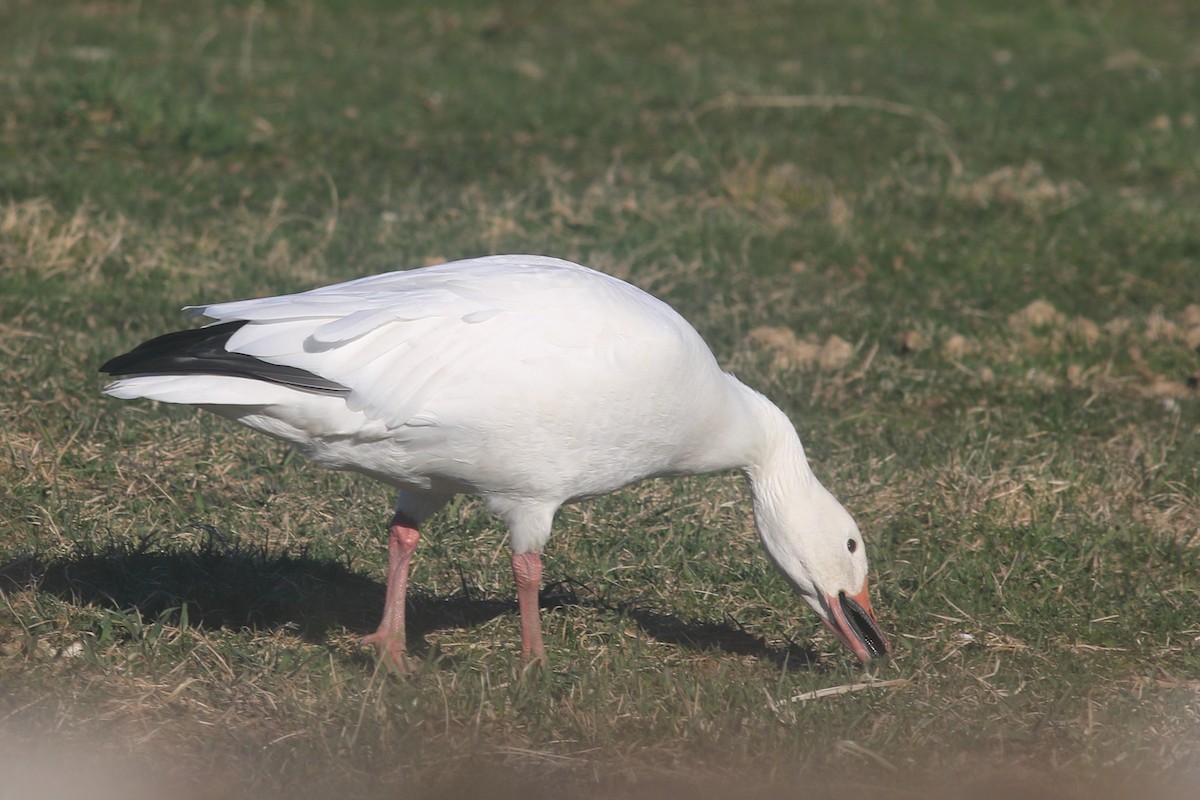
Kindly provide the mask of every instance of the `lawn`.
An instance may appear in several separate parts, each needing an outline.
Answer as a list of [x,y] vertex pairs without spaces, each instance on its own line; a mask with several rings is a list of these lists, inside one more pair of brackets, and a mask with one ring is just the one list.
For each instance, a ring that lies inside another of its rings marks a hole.
[[[40,796],[331,797],[830,796],[866,791],[918,796],[967,783],[1056,793],[1100,781],[1118,795],[1200,779],[1200,8],[1188,2],[689,2],[220,2],[0,0],[0,706],[0,777]],[[653,481],[562,511],[545,558],[548,670],[523,672],[504,530],[475,500],[461,499],[430,524],[415,561],[409,635],[423,668],[410,680],[389,675],[356,640],[375,626],[382,603],[389,490],[364,478],[319,471],[278,444],[191,409],[104,399],[97,365],[149,337],[187,324],[182,305],[294,291],[380,271],[494,252],[552,253],[625,278],[668,301],[696,325],[723,364],[791,414],[818,475],[859,521],[872,562],[874,604],[895,654],[864,668],[830,635],[765,560],[740,475]]]

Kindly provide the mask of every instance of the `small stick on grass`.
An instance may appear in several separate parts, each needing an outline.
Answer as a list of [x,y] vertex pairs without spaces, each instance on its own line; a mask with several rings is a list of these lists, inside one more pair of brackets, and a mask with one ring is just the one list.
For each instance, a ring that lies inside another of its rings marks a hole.
[[806,702],[810,700],[842,695],[867,689],[878,688],[896,688],[910,684],[908,679],[900,678],[889,680],[847,684],[819,689],[799,694],[790,698],[787,702]]

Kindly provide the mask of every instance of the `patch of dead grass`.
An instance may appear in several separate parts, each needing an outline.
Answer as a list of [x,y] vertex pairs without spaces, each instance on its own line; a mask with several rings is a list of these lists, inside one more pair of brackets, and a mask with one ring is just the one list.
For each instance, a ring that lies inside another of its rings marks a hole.
[[751,347],[765,350],[770,353],[773,369],[806,369],[816,366],[823,370],[837,370],[847,365],[855,354],[855,346],[835,334],[828,337],[822,342],[812,338],[800,339],[791,328],[783,326],[761,326],[749,331],[748,342]]
[[1005,166],[977,178],[956,178],[948,187],[948,195],[957,201],[982,209],[994,206],[1009,207],[1034,215],[1063,210],[1078,202],[1086,193],[1083,184],[1073,179],[1055,180],[1047,176],[1040,162],[1028,161],[1018,166]]
[[851,229],[855,217],[851,200],[834,190],[827,179],[814,176],[792,162],[768,163],[762,158],[751,161],[742,161],[724,171],[721,176],[721,184],[729,201],[737,207],[752,213],[772,230],[781,230],[795,223],[795,215],[823,211],[826,222],[839,234],[847,234]]
[[95,282],[102,264],[119,253],[129,224],[124,216],[103,217],[89,204],[79,205],[70,216],[59,214],[44,198],[21,202],[10,202],[0,207],[0,266],[10,270],[30,271],[48,277],[69,272],[74,279]]
[[978,340],[964,336],[958,333],[952,333],[942,342],[941,351],[946,360],[956,361],[979,352],[981,348]]
[[[862,349],[866,351],[853,375],[846,375],[830,391],[849,391],[853,379],[882,374],[911,377],[912,370],[926,368],[927,358],[917,367],[912,357],[929,352],[949,367],[968,374],[978,385],[994,384],[1000,370],[1019,375],[1016,383],[1051,393],[1066,388],[1091,390],[1096,396],[1118,394],[1174,402],[1200,399],[1200,361],[1190,374],[1163,374],[1153,365],[1167,358],[1182,361],[1192,360],[1200,337],[1200,306],[1190,305],[1174,316],[1156,309],[1142,316],[1123,315],[1101,323],[1081,315],[1067,315],[1041,297],[1006,316],[1006,327],[980,328],[979,334],[967,335],[944,326],[927,323],[901,325],[892,337],[890,348],[867,343],[856,346],[834,333],[823,338],[812,334],[801,336],[788,326],[770,325],[754,327],[744,339],[747,353],[767,353],[771,369],[784,372],[818,370],[835,375],[849,368]],[[1070,357],[1066,365],[1045,363],[1045,355]],[[1152,350],[1156,356],[1154,363],[1146,354]],[[1118,353],[1128,361],[1117,362]]]

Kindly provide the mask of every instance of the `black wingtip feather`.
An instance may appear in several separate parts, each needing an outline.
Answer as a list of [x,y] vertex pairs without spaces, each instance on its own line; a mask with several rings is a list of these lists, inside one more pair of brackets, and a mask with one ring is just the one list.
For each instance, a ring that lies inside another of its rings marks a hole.
[[248,355],[230,352],[226,348],[229,338],[247,322],[239,320],[195,329],[173,332],[143,342],[129,352],[108,360],[100,368],[100,372],[112,375],[180,375],[189,374],[220,375],[255,379],[316,393],[343,395],[350,393],[347,387],[302,369],[269,363]]
[[232,335],[245,325],[246,321],[234,321],[200,328],[171,332],[143,342],[127,353],[111,358],[100,367],[100,372],[115,375],[144,374],[151,372],[161,372],[159,366],[179,366],[181,359],[229,356],[225,346]]

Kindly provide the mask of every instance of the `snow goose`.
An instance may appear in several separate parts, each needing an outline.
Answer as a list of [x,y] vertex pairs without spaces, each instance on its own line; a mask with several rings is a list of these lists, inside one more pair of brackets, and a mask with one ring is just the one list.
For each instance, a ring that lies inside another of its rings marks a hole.
[[770,559],[837,637],[864,661],[888,650],[868,598],[866,549],[854,520],[814,476],[792,423],[774,404],[721,369],[696,330],[667,304],[623,281],[564,260],[529,255],[499,255],[373,276],[290,295],[189,307],[214,323],[154,338],[104,364],[100,371],[120,377],[103,390],[113,397],[195,405],[292,444],[322,467],[362,472],[399,489],[389,533],[386,601],[381,624],[365,641],[402,672],[412,668],[405,650],[405,603],[410,564],[422,523],[458,493],[476,494],[508,527],[525,660],[546,663],[537,601],[542,572],[540,556],[557,510],[564,503],[602,495],[648,477],[740,469],[748,479],[758,533]]

